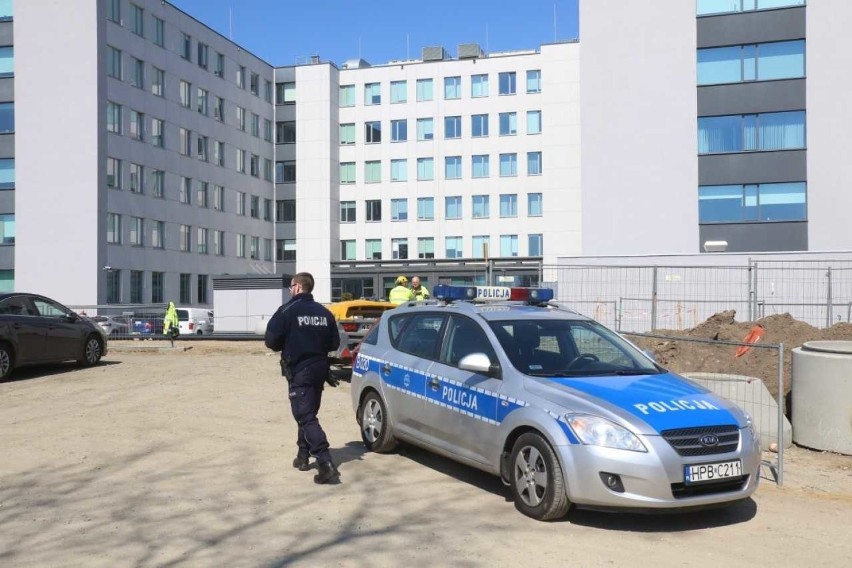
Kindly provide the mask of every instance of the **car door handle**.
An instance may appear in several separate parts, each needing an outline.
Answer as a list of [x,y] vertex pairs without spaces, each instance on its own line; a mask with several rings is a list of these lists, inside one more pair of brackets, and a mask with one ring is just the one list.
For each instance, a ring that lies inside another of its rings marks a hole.
[[389,364],[385,363],[382,367],[382,373],[385,375],[389,375],[391,372],[391,368]]
[[439,381],[437,377],[433,377],[429,379],[428,383],[430,387],[434,390],[437,390],[439,387]]

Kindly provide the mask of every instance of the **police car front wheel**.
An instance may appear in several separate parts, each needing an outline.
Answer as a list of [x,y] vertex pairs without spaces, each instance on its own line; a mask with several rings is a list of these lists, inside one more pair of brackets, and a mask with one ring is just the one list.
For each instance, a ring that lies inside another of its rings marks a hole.
[[539,433],[529,432],[519,436],[513,447],[510,460],[512,471],[510,479],[513,496],[517,509],[526,515],[539,520],[554,520],[565,516],[571,505],[567,495],[562,468],[555,453],[547,441]]
[[358,415],[363,443],[369,451],[380,453],[388,452],[395,447],[396,441],[390,431],[386,407],[378,393],[372,391],[365,396],[361,403]]

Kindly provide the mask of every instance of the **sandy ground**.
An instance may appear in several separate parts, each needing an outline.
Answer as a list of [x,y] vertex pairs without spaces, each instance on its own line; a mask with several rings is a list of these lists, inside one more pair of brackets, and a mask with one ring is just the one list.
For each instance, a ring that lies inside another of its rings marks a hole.
[[563,522],[541,523],[518,514],[498,479],[408,446],[388,455],[365,454],[351,408],[348,383],[327,391],[320,417],[343,476],[339,486],[316,486],[310,474],[292,469],[295,430],[276,360],[258,344],[193,343],[191,350],[145,353],[115,349],[98,368],[80,369],[73,364],[21,370],[12,381],[0,384],[0,566],[471,566],[546,565],[605,566],[852,566],[852,458],[794,448],[786,453],[785,486],[777,487],[766,477],[752,500],[723,510],[676,515],[645,516],[574,511]]

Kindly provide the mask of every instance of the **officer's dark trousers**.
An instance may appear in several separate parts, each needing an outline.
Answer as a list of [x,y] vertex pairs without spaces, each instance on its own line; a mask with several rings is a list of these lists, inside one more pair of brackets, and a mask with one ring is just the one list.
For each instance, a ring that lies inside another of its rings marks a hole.
[[289,385],[289,397],[293,415],[298,425],[298,433],[297,442],[299,455],[307,458],[309,454],[315,456],[319,463],[330,462],[329,444],[325,433],[319,423],[317,416],[321,403],[321,399],[325,380],[329,372],[329,365],[326,359],[322,359],[303,368],[294,375]]

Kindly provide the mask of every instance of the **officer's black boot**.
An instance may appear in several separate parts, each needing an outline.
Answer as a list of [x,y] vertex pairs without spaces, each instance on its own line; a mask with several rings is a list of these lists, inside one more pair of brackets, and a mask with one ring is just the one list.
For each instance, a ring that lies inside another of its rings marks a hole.
[[301,471],[308,471],[310,468],[309,460],[309,456],[297,455],[293,462],[293,467]]
[[319,464],[318,468],[318,472],[314,477],[314,482],[318,484],[324,484],[339,477],[339,473],[332,462],[324,462]]

